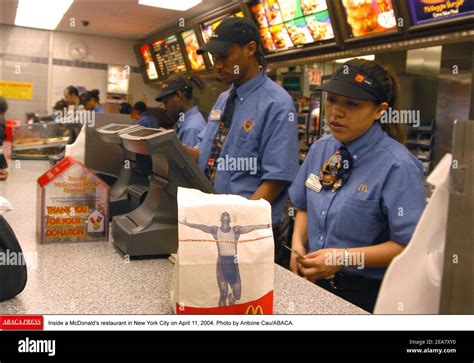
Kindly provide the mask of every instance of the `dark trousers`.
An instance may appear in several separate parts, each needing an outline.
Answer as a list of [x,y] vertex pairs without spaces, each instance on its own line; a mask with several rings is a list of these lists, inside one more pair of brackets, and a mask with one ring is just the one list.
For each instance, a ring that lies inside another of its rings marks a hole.
[[348,275],[343,273],[337,273],[333,280],[320,280],[316,281],[317,285],[334,294],[367,311],[372,313],[373,311],[380,287],[382,281],[377,279],[371,279],[361,276]]
[[6,169],[8,166],[8,164],[3,154],[0,153],[0,170],[2,169]]
[[290,222],[289,218],[285,218],[282,222],[277,225],[273,225],[272,230],[273,228],[273,232],[275,247],[275,254],[274,259],[276,263],[285,268],[289,268],[290,255],[290,251],[283,246],[288,245],[288,241],[290,228]]

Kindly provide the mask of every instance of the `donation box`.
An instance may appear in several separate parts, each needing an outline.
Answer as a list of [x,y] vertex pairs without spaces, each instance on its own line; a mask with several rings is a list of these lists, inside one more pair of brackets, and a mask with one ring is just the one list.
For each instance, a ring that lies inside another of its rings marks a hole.
[[41,243],[68,242],[108,241],[109,195],[109,186],[80,162],[71,157],[67,157],[38,178],[37,183],[37,222],[36,226],[38,239]]

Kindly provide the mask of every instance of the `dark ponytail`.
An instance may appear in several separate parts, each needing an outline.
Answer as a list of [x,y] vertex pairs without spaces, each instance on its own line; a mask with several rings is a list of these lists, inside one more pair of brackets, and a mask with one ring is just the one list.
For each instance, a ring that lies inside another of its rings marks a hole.
[[[387,102],[389,107],[393,110],[399,109],[399,101],[400,87],[396,76],[392,71],[388,70],[377,62],[363,59],[352,59],[346,63],[363,69],[385,88],[385,94],[380,96],[381,98],[380,103]],[[406,135],[404,125],[400,123],[380,123],[383,130],[387,132],[389,136],[403,144],[406,142]]]

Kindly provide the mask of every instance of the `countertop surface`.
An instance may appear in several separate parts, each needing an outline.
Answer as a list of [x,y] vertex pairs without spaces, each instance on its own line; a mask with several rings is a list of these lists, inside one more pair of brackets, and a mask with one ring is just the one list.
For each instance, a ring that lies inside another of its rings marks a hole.
[[[28,267],[28,280],[24,291],[14,298],[0,303],[0,314],[173,314],[169,294],[173,265],[168,259],[153,259],[129,260],[124,258],[111,242],[93,242],[50,244],[42,245],[37,242],[35,229],[36,213],[36,179],[49,168],[49,162],[45,161],[16,160],[10,162],[10,174],[7,180],[0,183],[0,194],[9,200],[13,205],[13,210],[4,214],[14,231],[22,247]],[[276,265],[275,269],[274,314],[365,314],[365,311]]]

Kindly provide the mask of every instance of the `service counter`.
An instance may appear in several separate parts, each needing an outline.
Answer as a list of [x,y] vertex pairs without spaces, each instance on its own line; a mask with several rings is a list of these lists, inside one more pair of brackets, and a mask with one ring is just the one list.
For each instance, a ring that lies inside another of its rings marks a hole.
[[[37,242],[35,229],[36,213],[36,179],[50,167],[47,161],[22,160],[19,168],[11,165],[9,178],[0,184],[0,193],[13,204],[14,210],[3,214],[16,234],[25,254],[28,266],[28,280],[25,290],[16,297],[0,304],[0,315],[9,314],[173,314],[169,294],[173,265],[167,258],[156,259],[127,260],[110,242],[94,242],[51,244],[42,245]],[[275,291],[274,314],[363,314],[367,312],[276,265],[275,270]]]

